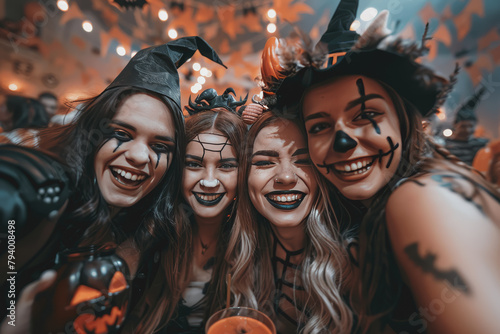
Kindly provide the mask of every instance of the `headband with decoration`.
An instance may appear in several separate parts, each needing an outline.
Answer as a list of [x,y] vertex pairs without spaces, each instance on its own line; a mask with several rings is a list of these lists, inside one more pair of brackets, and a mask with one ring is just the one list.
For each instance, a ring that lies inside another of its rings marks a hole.
[[[195,99],[194,104],[191,100],[191,95],[189,98],[189,106],[185,106],[185,109],[188,111],[189,115],[193,115],[197,113],[218,108],[223,108],[227,110],[236,114],[241,114],[243,106],[246,102],[248,97],[248,92],[244,99],[240,99],[239,101],[235,99],[236,94],[233,88],[227,88],[222,95],[218,95],[215,89],[210,88],[205,90],[199,95]],[[229,94],[232,93],[233,95]]]

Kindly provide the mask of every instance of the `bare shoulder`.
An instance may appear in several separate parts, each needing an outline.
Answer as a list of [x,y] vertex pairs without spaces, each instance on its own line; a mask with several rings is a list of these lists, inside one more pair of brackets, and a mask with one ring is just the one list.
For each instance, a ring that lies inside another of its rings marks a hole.
[[[433,314],[433,321],[428,323],[430,333],[499,333],[500,327],[496,321],[500,315],[498,304],[500,293],[498,282],[500,278],[500,263],[497,258],[500,253],[500,231],[498,219],[492,212],[498,209],[499,204],[483,189],[456,174],[432,174],[406,181],[391,194],[386,205],[386,222],[391,246],[402,275],[409,286],[418,305],[427,309],[438,302],[444,305],[438,316]],[[466,313],[470,318],[462,317]],[[477,319],[472,322],[466,319]]]
[[389,226],[402,220],[409,222],[415,221],[420,224],[423,220],[440,224],[449,225],[451,221],[487,222],[500,224],[500,201],[486,189],[455,173],[450,173],[429,174],[408,180],[396,189],[390,196],[386,206],[386,218]]

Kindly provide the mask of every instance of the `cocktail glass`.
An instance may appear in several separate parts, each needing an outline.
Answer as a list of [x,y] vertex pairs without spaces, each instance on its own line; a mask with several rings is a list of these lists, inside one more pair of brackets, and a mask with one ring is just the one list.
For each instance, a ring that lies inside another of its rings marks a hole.
[[270,318],[261,312],[251,308],[243,307],[232,307],[218,311],[213,314],[207,322],[205,328],[206,334],[276,334],[276,330],[274,325]]

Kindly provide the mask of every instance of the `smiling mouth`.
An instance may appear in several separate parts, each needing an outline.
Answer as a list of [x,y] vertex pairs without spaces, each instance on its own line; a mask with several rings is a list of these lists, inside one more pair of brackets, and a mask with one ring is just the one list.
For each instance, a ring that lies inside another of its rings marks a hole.
[[399,143],[394,144],[391,138],[387,136],[387,140],[390,148],[385,154],[382,150],[379,150],[379,154],[345,161],[328,164],[325,162],[322,164],[317,164],[316,167],[326,169],[326,175],[332,170],[336,175],[349,177],[350,176],[361,175],[365,174],[369,172],[372,166],[376,162],[377,158],[381,164],[382,162],[382,158],[386,156],[390,156],[385,167],[388,168],[391,164],[394,157],[394,153],[399,146]]
[[378,156],[373,156],[371,157],[366,157],[346,162],[342,162],[336,163],[331,165],[331,169],[336,173],[347,176],[354,175],[362,174],[368,172],[373,164],[374,164]]
[[226,193],[207,193],[191,192],[194,194],[195,198],[201,205],[208,206],[213,206],[218,204],[222,199]]
[[110,170],[114,178],[121,184],[127,186],[137,186],[144,182],[149,176],[148,176],[144,174],[137,174],[122,170],[122,169],[114,167],[110,167]]
[[283,210],[292,210],[297,208],[301,203],[306,195],[305,193],[298,191],[275,191],[265,195],[266,198],[271,205],[278,209]]

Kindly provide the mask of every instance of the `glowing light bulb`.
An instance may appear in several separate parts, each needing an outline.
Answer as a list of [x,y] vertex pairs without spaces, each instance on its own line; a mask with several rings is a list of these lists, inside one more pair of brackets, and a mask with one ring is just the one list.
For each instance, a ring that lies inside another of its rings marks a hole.
[[117,54],[121,56],[124,56],[126,53],[126,51],[124,47],[122,46],[118,46],[116,49]]
[[351,31],[355,31],[360,27],[360,23],[361,24],[359,20],[354,20],[351,25],[350,28]]
[[212,73],[209,69],[206,74],[206,77],[211,77],[212,75]]
[[201,69],[201,65],[198,63],[194,63],[192,67],[194,71],[199,71]]
[[208,73],[208,69],[204,67],[202,69],[201,67],[200,73],[202,76],[206,76]]
[[377,9],[373,8],[374,7],[371,7],[367,8],[362,12],[360,16],[361,20],[366,21],[371,21],[376,16],[378,12]]
[[195,89],[201,90],[202,89],[202,85],[200,83],[196,83],[192,86],[195,87],[197,88]]
[[267,14],[268,18],[272,19],[276,17],[276,13],[277,14],[275,10],[271,8],[271,9],[268,10]]
[[203,77],[201,76],[197,78],[197,82],[203,85],[206,81],[207,80]]
[[93,26],[91,22],[87,20],[83,22],[82,25],[83,30],[90,33],[91,31],[92,33],[93,27]]
[[57,6],[60,10],[65,12],[66,11],[69,9],[69,6],[66,0],[60,0],[57,2]]
[[168,32],[168,36],[172,39],[173,39],[177,38],[178,34],[176,30],[174,29],[170,29]]
[[450,137],[453,133],[454,132],[450,129],[446,129],[443,131],[443,135],[446,137]]
[[273,23],[269,23],[267,26],[267,30],[269,33],[273,33],[276,32],[277,28],[275,24]]
[[191,92],[194,94],[198,93],[199,90],[194,86],[191,87]]
[[169,18],[167,11],[163,8],[158,11],[158,16],[161,21],[165,21],[168,20],[168,16]]
[[9,84],[8,88],[10,88],[8,89],[12,91],[16,91],[18,90],[18,86],[14,83],[10,83],[12,84]]

